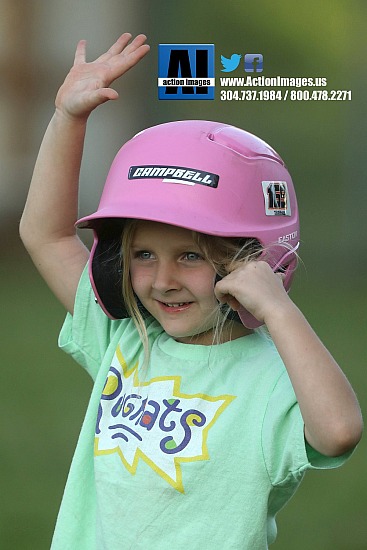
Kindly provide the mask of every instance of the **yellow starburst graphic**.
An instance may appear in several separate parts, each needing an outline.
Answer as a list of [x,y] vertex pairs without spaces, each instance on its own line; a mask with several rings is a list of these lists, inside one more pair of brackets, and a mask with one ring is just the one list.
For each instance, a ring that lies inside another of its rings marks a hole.
[[181,464],[210,459],[207,444],[208,433],[218,418],[235,397],[230,395],[210,396],[202,393],[196,394],[185,394],[180,391],[181,376],[156,377],[144,382],[139,381],[138,363],[129,368],[118,346],[111,365],[100,402],[95,441],[95,456],[117,453],[126,469],[132,474],[136,474],[140,458],[155,472],[177,490],[184,493]]

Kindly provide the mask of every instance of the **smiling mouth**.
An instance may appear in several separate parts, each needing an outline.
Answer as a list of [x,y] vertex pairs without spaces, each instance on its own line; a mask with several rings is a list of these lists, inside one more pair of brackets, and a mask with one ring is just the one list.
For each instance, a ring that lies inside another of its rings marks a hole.
[[166,303],[162,302],[165,306],[171,308],[175,308],[185,306],[191,304],[191,302],[187,302],[173,303]]
[[175,312],[179,312],[187,309],[191,306],[193,302],[173,302],[169,303],[160,301],[158,301],[158,303],[163,310],[167,312],[169,311],[173,313]]

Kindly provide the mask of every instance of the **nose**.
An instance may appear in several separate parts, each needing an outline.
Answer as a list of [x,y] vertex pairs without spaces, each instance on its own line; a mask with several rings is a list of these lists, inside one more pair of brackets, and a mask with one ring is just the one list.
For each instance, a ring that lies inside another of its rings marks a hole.
[[175,262],[171,261],[159,261],[157,263],[152,282],[152,288],[158,291],[163,294],[168,292],[172,290],[179,291],[182,287],[180,282],[179,271],[178,267]]

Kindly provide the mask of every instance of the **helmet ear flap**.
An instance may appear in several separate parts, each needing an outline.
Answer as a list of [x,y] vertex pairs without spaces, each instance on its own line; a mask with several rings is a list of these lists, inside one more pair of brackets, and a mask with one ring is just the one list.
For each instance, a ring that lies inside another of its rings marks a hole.
[[289,292],[291,284],[295,271],[297,267],[298,261],[297,251],[300,243],[299,242],[293,247],[289,248],[285,253],[276,263],[273,268],[274,273],[282,273],[284,276],[283,280],[283,284],[287,292]]
[[94,230],[95,236],[95,243],[92,250],[90,266],[91,276],[94,291],[98,302],[107,315],[113,319],[119,319],[128,317],[122,296],[122,269],[121,246],[122,224],[112,223],[105,223]]
[[[130,316],[125,304],[122,293],[123,259],[121,252],[121,244],[123,228],[123,223],[119,220],[106,221],[94,230],[95,238],[95,242],[91,253],[90,274],[93,288],[97,301],[105,313],[113,320],[126,318]],[[135,294],[134,295],[140,312],[145,319],[149,314]]]

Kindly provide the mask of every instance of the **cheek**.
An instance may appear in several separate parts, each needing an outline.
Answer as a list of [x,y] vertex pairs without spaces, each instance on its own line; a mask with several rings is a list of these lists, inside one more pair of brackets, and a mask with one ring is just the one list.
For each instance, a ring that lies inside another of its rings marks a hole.
[[214,292],[215,281],[215,277],[213,274],[213,272],[208,270],[208,272],[204,272],[194,278],[195,292],[203,298],[209,301],[217,302]]
[[132,287],[134,291],[137,295],[141,294],[146,288],[148,284],[147,277],[142,270],[135,266],[131,266],[130,271],[130,278]]

